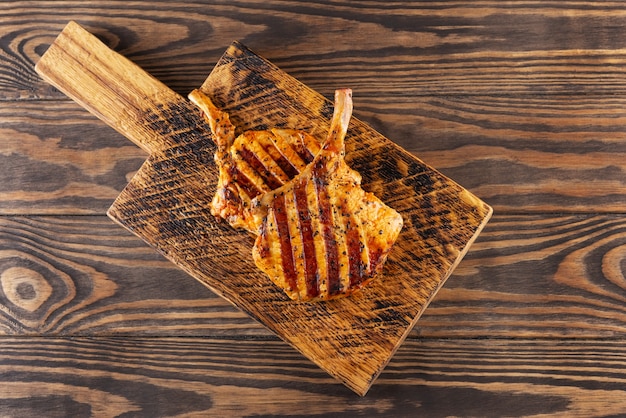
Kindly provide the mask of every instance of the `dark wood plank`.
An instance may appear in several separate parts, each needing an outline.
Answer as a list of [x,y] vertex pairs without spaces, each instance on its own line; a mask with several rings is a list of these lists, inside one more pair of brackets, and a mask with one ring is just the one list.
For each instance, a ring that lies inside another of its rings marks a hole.
[[372,417],[447,416],[533,416],[542,414],[568,416],[619,416],[626,408],[625,370],[626,352],[623,340],[589,342],[573,340],[407,340],[365,398],[357,397],[283,343],[275,340],[242,340],[182,338],[0,338],[0,414],[14,417],[119,416],[288,416],[296,415],[335,416],[341,414]]
[[[356,295],[326,303],[294,303],[261,274],[252,261],[250,234],[225,227],[211,215],[208,207],[217,179],[217,171],[212,157],[214,146],[208,129],[188,102],[122,56],[114,52],[75,22],[70,22],[36,65],[38,74],[152,155],[107,212],[110,217],[146,241],[181,268],[263,324],[357,393],[364,395],[438,290],[461,260],[490,217],[493,210],[469,192],[423,163],[355,118],[351,118],[346,141],[346,162],[363,175],[365,183],[384,187],[379,198],[399,211],[404,221],[402,232],[380,278]],[[228,49],[202,87],[244,129],[265,129],[283,124],[301,126],[308,123],[327,133],[332,103],[235,41]],[[421,277],[409,273],[414,270],[422,270]]]
[[200,85],[210,68],[233,39],[239,40],[315,89],[331,91],[339,85],[347,85],[368,95],[390,97],[442,94],[528,94],[566,93],[575,95],[593,92],[617,93],[626,91],[624,72],[626,61],[622,40],[626,37],[626,17],[621,2],[600,2],[550,1],[530,4],[489,1],[469,3],[452,0],[437,2],[397,2],[392,4],[382,1],[292,2],[256,1],[215,4],[199,2],[137,1],[120,8],[117,3],[64,1],[4,1],[0,10],[0,24],[4,29],[0,41],[0,98],[6,99],[62,97],[34,74],[33,65],[69,20],[76,19],[117,51],[128,57],[182,95]]
[[549,95],[516,97],[500,96],[464,96],[409,98],[388,102],[378,99],[365,99],[361,109],[367,122],[400,145],[464,186],[493,206],[496,212],[623,212],[626,205],[626,128],[623,108],[626,104],[622,96],[586,96],[574,97]]
[[[0,215],[0,225],[0,363],[0,415],[14,417],[116,415],[164,416],[323,415],[376,416],[622,416],[624,405],[626,311],[624,195],[625,22],[624,3],[612,1],[418,2],[350,1],[332,2],[234,1],[221,3],[146,1],[133,2],[2,1],[0,8]],[[229,43],[237,38],[328,98],[339,84],[355,89],[356,116],[486,200],[497,213],[365,398],[359,398],[257,324],[102,216],[31,216],[79,214],[102,215],[147,155],[74,104],[35,75],[34,64],[70,19],[77,19],[110,45],[182,95],[199,86]]]
[[513,336],[566,338],[573,336],[596,338],[624,337],[626,333],[626,250],[626,226],[623,215],[587,216],[502,215],[494,217],[478,241],[431,305],[415,330],[417,334],[436,336],[462,335],[466,337]]
[[0,102],[0,168],[0,214],[104,214],[115,198],[126,185],[147,157],[146,153],[73,102],[61,101],[25,101],[21,102]]
[[[139,240],[103,217],[0,217],[0,277],[4,287],[0,288],[0,332],[5,335],[114,335],[269,336],[268,331],[163,259]],[[626,337],[626,283],[623,266],[626,241],[626,222],[621,215],[529,215],[521,216],[496,214],[417,324],[411,335],[426,337],[482,338],[486,337],[621,338]]]
[[[413,154],[458,182],[493,206],[496,212],[623,212],[626,204],[626,119],[623,113],[626,99],[620,96],[585,96],[574,98],[566,96],[527,96],[523,98],[494,96],[458,97],[415,97],[392,101],[364,96],[358,90],[355,94],[355,115]],[[148,155],[74,103],[59,101],[33,102],[0,102],[0,167],[0,214],[103,214]]]
[[268,335],[259,325],[177,268],[135,237],[105,217],[45,217],[0,217],[0,333],[18,335],[129,334],[174,335],[226,333]]

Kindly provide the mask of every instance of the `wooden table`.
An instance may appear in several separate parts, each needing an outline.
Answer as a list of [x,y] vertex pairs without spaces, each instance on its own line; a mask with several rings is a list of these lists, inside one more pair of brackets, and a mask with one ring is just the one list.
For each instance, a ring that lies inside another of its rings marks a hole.
[[[13,1],[0,4],[0,396],[0,416],[247,416],[251,415],[446,416],[608,416],[626,412],[626,188],[626,4],[619,2],[278,2],[117,2]],[[240,311],[218,297],[105,216],[108,207],[147,157],[144,152],[46,83],[35,73],[34,65],[70,19],[74,20],[183,96],[202,83],[228,45],[236,38],[329,99],[337,86],[350,86],[355,92],[355,116],[470,190],[495,208],[493,218],[365,398],[357,396]]]

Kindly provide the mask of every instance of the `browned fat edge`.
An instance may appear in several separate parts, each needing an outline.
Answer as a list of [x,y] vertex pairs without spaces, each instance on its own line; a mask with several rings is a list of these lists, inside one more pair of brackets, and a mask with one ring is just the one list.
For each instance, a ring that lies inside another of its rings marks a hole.
[[295,270],[291,240],[285,204],[285,197],[283,193],[275,197],[272,203],[272,207],[274,214],[281,250],[281,261],[283,269],[283,273],[290,291],[297,291],[297,278]]
[[319,296],[319,279],[317,269],[318,269],[313,235],[306,191],[307,181],[301,181],[296,184],[294,191],[295,204],[298,214],[299,228],[303,245],[304,265],[306,290],[307,296],[312,298]]
[[324,242],[326,250],[327,268],[327,287],[329,296],[335,295],[341,291],[341,283],[339,271],[338,248],[334,233],[332,221],[332,214],[330,204],[330,198],[328,193],[327,186],[324,182],[316,177],[314,184],[316,188],[316,193],[318,197],[318,205],[320,220]]

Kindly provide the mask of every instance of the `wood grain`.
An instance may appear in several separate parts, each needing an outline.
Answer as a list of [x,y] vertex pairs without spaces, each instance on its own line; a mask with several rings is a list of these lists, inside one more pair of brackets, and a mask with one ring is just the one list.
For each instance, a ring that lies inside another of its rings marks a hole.
[[[585,96],[574,98],[567,96],[551,96],[530,98],[481,96],[417,97],[394,100],[363,97],[355,91],[355,115],[398,144],[482,198],[498,212],[583,212],[623,212],[625,205],[626,120],[623,113],[626,103],[620,96]],[[7,169],[0,171],[0,214],[103,214],[140,166],[147,154],[75,104],[61,101],[25,102],[0,102],[0,132],[5,138],[0,145],[0,164]]]
[[4,99],[62,97],[39,79],[32,68],[68,20],[77,20],[117,51],[126,56],[182,95],[198,86],[206,76],[207,65],[214,63],[233,39],[238,39],[317,91],[331,91],[338,85],[347,85],[367,96],[464,95],[468,94],[499,95],[616,93],[625,91],[624,74],[626,55],[621,40],[625,38],[626,15],[620,2],[600,2],[550,1],[530,4],[487,1],[469,4],[455,0],[435,2],[400,2],[390,5],[383,1],[299,2],[255,1],[221,3],[148,1],[132,2],[122,9],[116,2],[44,1],[3,1],[0,24],[3,28],[0,88]]
[[[438,290],[465,254],[469,246],[491,216],[491,208],[467,191],[435,171],[356,119],[352,119],[346,142],[346,162],[363,175],[363,184],[402,214],[405,226],[385,269],[386,284],[380,280],[355,296],[327,303],[303,304],[293,303],[269,281],[262,281],[250,257],[251,236],[220,223],[210,214],[208,205],[217,183],[217,171],[212,158],[214,147],[207,129],[189,103],[126,59],[112,51],[74,22],[70,22],[38,63],[36,69],[43,77],[87,109],[152,154],[109,209],[108,215],[156,248],[178,266],[258,320],[357,393],[364,395]],[[283,126],[309,129],[314,136],[323,137],[328,130],[331,104],[321,96],[238,43],[233,43],[201,87],[218,105],[230,114],[235,125],[244,130]]]
[[[0,272],[10,286],[0,294],[0,416],[247,416],[252,415],[451,416],[622,416],[624,409],[624,222],[624,83],[626,8],[618,1],[465,2],[289,1],[168,2],[164,1],[2,1],[0,2]],[[497,213],[364,399],[358,398],[238,310],[216,296],[103,216],[106,209],[147,155],[66,98],[37,75],[33,67],[66,23],[77,19],[114,50],[127,57],[183,96],[201,84],[230,41],[236,38],[329,98],[338,83],[355,89],[356,116],[493,205]],[[106,297],[106,282],[117,287]]]
[[624,275],[624,264],[626,260],[626,231],[622,215],[608,216],[553,216],[503,215],[493,220],[473,249],[435,300],[415,331],[431,336],[462,335],[468,337],[505,336],[567,338],[573,336],[584,336],[596,338],[623,338],[626,331],[626,281]]
[[[159,151],[177,146],[175,133],[166,136],[163,132],[156,132],[146,119],[147,113],[157,119],[161,118],[165,120],[175,116],[187,121],[190,126],[197,126],[201,124],[201,118],[192,111],[192,106],[154,77],[146,73],[139,67],[128,59],[108,48],[98,39],[84,30],[80,25],[72,21],[64,29],[35,66],[36,71],[48,82],[61,90],[68,96],[129,139],[148,153]],[[163,108],[162,103],[177,102],[187,108],[178,115],[162,114],[169,111]],[[200,128],[193,132],[200,138],[207,137]],[[211,144],[207,138],[206,143]]]
[[21,102],[0,102],[0,133],[2,140],[0,147],[0,208],[1,214],[103,214],[145,160],[147,154],[73,102],[55,101],[43,102],[25,101]]
[[621,97],[585,96],[575,98],[551,95],[530,98],[481,96],[410,98],[391,102],[378,100],[364,103],[365,120],[408,150],[483,198],[499,212],[623,212],[626,205],[625,187],[626,171],[623,163],[626,159],[624,113],[624,103]]
[[0,333],[7,335],[98,335],[102,334],[199,335],[240,334],[269,335],[259,325],[202,286],[126,231],[104,217],[45,217],[0,217]]
[[259,411],[272,416],[290,416],[294,414],[333,416],[341,414],[372,417],[451,416],[532,416],[545,413],[554,416],[619,416],[626,407],[625,374],[626,351],[621,343],[608,341],[496,340],[407,340],[366,398],[358,398],[281,342],[273,340],[244,340],[177,338],[85,338],[63,339],[34,338],[3,338],[0,358],[0,410],[10,410],[13,417],[52,416],[217,416],[241,417],[258,415]]
[[[271,335],[264,327],[205,288],[126,231],[101,216],[68,216],[8,217],[0,217],[0,282],[8,284],[12,268],[24,269],[9,301],[6,288],[0,288],[0,333],[4,335],[89,336],[116,335],[264,337]],[[483,338],[488,337],[565,338],[590,339],[626,337],[626,283],[623,278],[624,248],[626,244],[626,223],[621,215],[500,215],[496,214],[421,318],[410,335],[423,338]],[[47,287],[52,290],[47,294],[38,289]]]

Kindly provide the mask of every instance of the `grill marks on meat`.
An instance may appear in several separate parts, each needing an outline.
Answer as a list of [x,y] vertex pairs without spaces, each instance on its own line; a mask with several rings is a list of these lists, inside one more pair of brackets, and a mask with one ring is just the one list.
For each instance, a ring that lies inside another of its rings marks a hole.
[[320,145],[314,137],[302,131],[273,129],[268,131],[246,131],[237,138],[230,149],[230,158],[239,171],[239,175],[243,175],[261,191],[253,196],[249,195],[250,199],[281,186],[300,173],[319,151]]
[[341,90],[336,93],[335,112],[328,137],[323,147],[312,162],[290,182],[253,200],[251,211],[259,232],[253,251],[254,262],[262,270],[293,299],[307,301],[326,300],[349,295],[371,281],[382,269],[383,264],[402,227],[402,217],[370,193],[365,192],[360,186],[361,180],[359,173],[349,168],[344,160],[344,140],[352,111],[350,90]]
[[307,188],[307,184],[303,181],[297,183],[294,187],[294,207],[297,213],[298,227],[298,231],[300,235],[303,260],[304,276],[304,280],[306,287],[306,293],[308,296],[315,297],[319,294],[319,276],[314,234],[318,232],[313,230],[313,222],[309,207]]
[[247,131],[235,138],[234,129],[226,114],[215,107],[198,89],[190,94],[190,99],[202,109],[209,123],[218,147],[215,158],[220,170],[217,191],[212,203],[212,214],[227,220],[232,226],[245,228],[257,235],[252,254],[255,262],[291,299],[305,301],[327,300],[348,295],[365,285],[379,274],[386,258],[402,227],[402,218],[397,212],[360,187],[361,179],[359,173],[349,168],[344,160],[344,141],[352,111],[351,90],[345,89],[335,93],[335,107],[330,129],[323,146],[312,136],[302,131],[285,129],[273,129],[266,131]]
[[190,100],[201,109],[206,120],[209,124],[215,142],[218,148],[214,157],[219,169],[218,183],[216,193],[211,204],[211,212],[214,216],[224,219],[234,227],[240,227],[256,232],[250,222],[249,207],[252,199],[281,186],[300,173],[319,151],[321,146],[317,139],[306,132],[293,129],[272,129],[264,131],[246,131],[235,138],[235,128],[230,121],[228,114],[217,108],[207,96],[199,90],[194,90],[189,95]]

